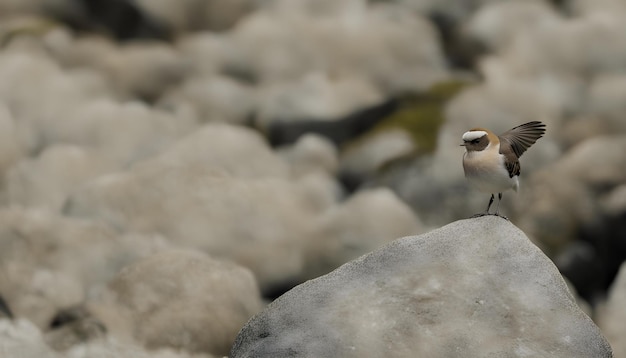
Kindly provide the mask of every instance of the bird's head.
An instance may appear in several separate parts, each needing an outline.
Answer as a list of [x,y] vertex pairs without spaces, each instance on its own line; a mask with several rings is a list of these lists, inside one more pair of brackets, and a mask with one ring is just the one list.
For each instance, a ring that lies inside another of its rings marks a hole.
[[474,151],[481,151],[485,149],[489,144],[498,140],[496,136],[490,131],[486,129],[480,128],[476,128],[468,131],[463,134],[462,139],[463,143],[460,145],[466,147],[467,152]]

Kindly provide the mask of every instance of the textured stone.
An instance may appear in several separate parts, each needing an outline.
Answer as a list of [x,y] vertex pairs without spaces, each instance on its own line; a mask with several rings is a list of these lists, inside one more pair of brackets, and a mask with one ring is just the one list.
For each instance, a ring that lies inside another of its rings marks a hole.
[[[230,262],[215,260],[199,252],[174,250],[159,253],[146,258],[124,268],[109,284],[110,296],[105,295],[102,304],[112,304],[118,307],[116,313],[130,322],[132,335],[147,347],[153,349],[166,347],[185,350],[191,352],[201,352],[217,354],[226,354],[240,327],[255,313],[261,308],[260,293],[251,271]],[[110,324],[111,333],[115,336],[116,324]],[[101,321],[107,322],[109,316],[102,316]]]
[[624,333],[626,330],[626,312],[624,308],[626,304],[626,262],[621,267],[619,273],[610,289],[608,299],[604,306],[599,311],[598,324],[606,335],[614,350],[616,358],[626,357],[626,343],[624,340]]
[[161,237],[130,234],[121,234],[99,223],[64,217],[41,210],[26,210],[14,208],[0,210],[0,291],[16,317],[26,318],[41,328],[47,327],[58,310],[80,303],[91,291],[103,286],[109,280],[124,266],[137,259],[167,247],[167,242]]
[[581,311],[554,264],[518,229],[507,221],[492,216],[455,222],[426,234],[397,240],[383,248],[349,263],[326,275],[298,286],[272,303],[242,329],[231,352],[231,357],[352,357],[375,356],[398,357],[454,357],[612,357],[611,348],[591,319]]
[[114,163],[82,147],[71,145],[56,145],[46,148],[37,158],[23,160],[11,168],[6,177],[8,202],[12,205],[19,205],[25,207],[45,208],[54,211],[60,211],[69,194],[73,190],[81,184],[102,174],[118,169]]

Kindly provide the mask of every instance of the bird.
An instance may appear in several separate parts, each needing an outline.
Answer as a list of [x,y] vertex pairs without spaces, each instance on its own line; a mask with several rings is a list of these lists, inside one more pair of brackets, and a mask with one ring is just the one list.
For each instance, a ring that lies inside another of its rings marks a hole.
[[[499,208],[503,192],[511,189],[517,192],[519,188],[519,177],[521,170],[519,159],[523,153],[546,133],[546,125],[539,121],[532,121],[515,127],[499,135],[485,128],[473,128],[462,135],[462,145],[467,149],[463,155],[463,165],[465,176],[471,185],[480,191],[492,194],[485,212],[477,214],[471,217],[479,217],[487,215],[495,215],[508,220],[505,216],[499,214]],[[499,195],[495,213],[490,214],[490,209],[496,193]]]

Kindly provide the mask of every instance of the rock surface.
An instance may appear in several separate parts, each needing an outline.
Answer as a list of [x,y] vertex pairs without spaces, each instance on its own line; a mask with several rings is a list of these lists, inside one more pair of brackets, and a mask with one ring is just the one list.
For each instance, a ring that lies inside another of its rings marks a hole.
[[135,339],[149,349],[168,348],[185,350],[189,352],[200,353],[226,354],[242,324],[262,307],[257,285],[251,272],[231,262],[216,260],[199,252],[178,250],[172,250],[156,254],[126,267],[110,282],[108,294],[103,294],[101,303],[93,303],[94,316],[100,315],[114,337],[122,332],[121,339],[126,336],[124,331],[130,328],[130,332]]
[[270,304],[267,309],[250,320],[240,333],[231,352],[231,357],[365,357],[376,356],[399,357],[590,357],[612,357],[611,348],[591,319],[581,311],[554,264],[518,229],[508,222],[496,217],[485,217],[477,219],[458,221],[424,235],[399,239],[381,249],[347,264],[327,275],[300,285]]
[[626,305],[626,263],[623,263],[618,275],[613,284],[609,292],[609,297],[605,305],[600,312],[598,319],[598,324],[606,335],[614,350],[616,358],[626,357],[626,342],[624,339],[624,332],[626,332],[626,312],[624,308]]

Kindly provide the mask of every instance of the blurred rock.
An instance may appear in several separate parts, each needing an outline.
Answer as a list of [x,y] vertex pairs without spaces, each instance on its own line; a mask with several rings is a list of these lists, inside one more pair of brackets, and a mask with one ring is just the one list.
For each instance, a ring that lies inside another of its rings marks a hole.
[[74,346],[64,353],[64,357],[69,358],[102,358],[121,357],[144,358],[217,358],[217,356],[203,353],[192,353],[168,348],[155,350],[153,349],[149,350],[133,342],[128,342],[122,341],[112,338],[108,338]]
[[604,197],[600,200],[600,205],[603,211],[607,216],[614,217],[618,217],[622,215],[626,214],[626,183],[620,185],[615,188]]
[[151,16],[133,1],[129,0],[57,0],[42,5],[42,9],[64,22],[77,31],[99,32],[112,37],[120,41],[140,39],[144,40],[149,39],[165,40],[171,37],[170,28],[157,18]]
[[302,119],[287,121],[277,120],[273,121],[265,128],[261,126],[261,130],[265,132],[270,143],[274,146],[278,146],[293,143],[301,137],[307,134],[314,134],[323,136],[339,147],[353,139],[358,137],[369,130],[386,117],[395,112],[398,108],[398,101],[395,97],[379,103],[359,109],[343,117],[332,119]]
[[462,355],[468,357],[502,356],[507,354],[570,357],[612,357],[611,349],[598,328],[579,308],[558,271],[549,259],[509,222],[497,217],[484,217],[479,219],[459,221],[424,235],[397,240],[381,249],[343,266],[332,273],[298,286],[275,301],[245,325],[239,334],[231,352],[231,357],[261,357],[277,355],[331,357],[391,356],[398,357]]
[[222,75],[209,75],[211,76],[191,77],[187,78],[183,84],[169,92],[160,99],[158,106],[167,109],[189,104],[196,112],[201,122],[223,122],[233,124],[243,124],[247,122],[256,106],[255,87]]
[[626,263],[622,264],[618,275],[610,289],[608,299],[605,305],[599,311],[597,320],[598,324],[606,336],[612,347],[616,358],[626,357],[626,343],[623,338],[623,334],[626,330],[626,311],[623,309],[626,304]]
[[0,290],[15,316],[27,318],[41,328],[47,327],[53,317],[59,310],[82,302],[92,290],[102,286],[122,267],[136,259],[157,251],[168,246],[163,238],[130,234],[122,235],[101,224],[63,217],[45,211],[14,209],[0,210],[0,273]]
[[590,115],[604,119],[610,127],[611,133],[626,133],[626,125],[623,119],[623,114],[626,110],[626,104],[622,100],[626,95],[626,75],[617,73],[609,73],[611,74],[599,75],[592,82],[589,90],[587,110]]
[[581,240],[577,240],[567,244],[554,258],[555,263],[562,275],[570,281],[575,289],[584,299],[595,305],[606,289],[606,281],[603,279],[606,275],[606,264],[603,260],[602,253],[597,250],[592,244]]
[[145,167],[159,167],[170,168],[199,166],[236,177],[253,179],[264,178],[288,178],[290,174],[288,165],[276,154],[272,150],[260,135],[255,131],[239,126],[220,124],[208,124],[198,129],[169,146],[161,153],[137,164],[138,169]]
[[59,63],[66,67],[89,69],[95,70],[102,75],[115,91],[118,98],[139,99],[149,102],[154,102],[169,89],[182,82],[190,69],[186,60],[180,56],[179,52],[170,45],[158,43],[147,43],[143,42],[121,45],[115,43],[104,38],[92,37],[78,37],[68,33],[60,32],[48,37],[46,44],[46,50],[53,54]]
[[255,180],[233,177],[213,168],[202,165],[173,166],[155,165],[145,165],[128,172],[99,178],[76,191],[66,206],[66,213],[72,216],[102,220],[120,229],[148,233],[160,233],[181,245],[195,247],[216,256],[229,258],[253,270],[263,289],[296,276],[302,271],[302,245],[309,237],[311,218],[317,211],[318,203],[309,201],[307,194],[294,182],[280,178],[260,178]]
[[301,177],[309,173],[322,172],[331,175],[335,175],[338,168],[338,157],[337,148],[328,140],[321,136],[313,134],[308,134],[301,137],[292,145],[279,148],[278,152],[290,165],[292,174],[296,177]]
[[25,154],[36,153],[49,143],[45,143],[48,127],[53,126],[58,126],[64,117],[76,107],[82,106],[97,97],[108,97],[109,91],[103,79],[92,72],[86,71],[66,72],[44,53],[14,52],[9,51],[0,53],[0,98],[10,109],[15,122],[16,139]]
[[559,141],[565,152],[566,151],[588,139],[599,136],[611,135],[615,130],[608,120],[585,116],[583,117],[569,118],[563,125],[560,131],[560,136]]
[[261,127],[268,127],[273,121],[281,121],[290,122],[305,119],[313,119],[328,120],[334,118],[347,116],[351,111],[360,108],[368,107],[383,100],[381,93],[369,82],[365,79],[360,77],[350,77],[338,75],[334,76],[321,72],[315,72],[304,75],[299,81],[272,83],[263,86],[263,91],[259,91],[257,102],[258,107],[255,116],[255,124]]
[[0,319],[5,318],[13,319],[13,314],[8,305],[2,296],[0,296]]
[[106,332],[106,328],[102,322],[94,317],[85,306],[81,304],[60,310],[54,317],[49,326],[49,330],[45,335],[45,340],[49,346],[58,351],[64,351],[76,345],[102,338],[104,338]]
[[386,164],[393,160],[411,155],[416,151],[417,147],[409,133],[401,129],[391,129],[374,133],[360,140],[356,140],[349,144],[341,154],[341,172],[343,176],[351,177],[364,178],[371,177]]
[[140,102],[117,103],[113,101],[103,99],[88,102],[72,109],[65,118],[59,118],[47,126],[46,137],[49,143],[65,143],[77,145],[90,149],[100,156],[110,160],[122,167],[141,159],[155,155],[194,129],[197,125],[192,119],[176,117],[171,114],[153,109]]
[[143,10],[154,17],[163,21],[180,34],[191,31],[203,30],[220,31],[225,31],[236,25],[239,20],[253,10],[257,1],[253,0],[231,0],[226,2],[217,0],[188,0],[173,2],[165,0],[139,0],[134,2]]
[[524,1],[498,1],[486,2],[474,13],[468,21],[465,28],[467,35],[482,42],[487,48],[496,53],[510,45],[514,41],[517,34],[531,28],[535,31],[548,31],[554,26],[558,26],[563,20],[559,14],[552,8],[548,2],[541,0]]
[[86,181],[108,172],[118,169],[113,163],[81,147],[70,145],[55,145],[47,148],[37,158],[20,161],[6,175],[8,201],[10,205],[47,209],[54,211],[60,211],[70,192]]
[[622,170],[626,165],[626,135],[613,135],[608,136],[593,138],[575,147],[559,160],[558,166],[559,172],[570,176],[574,179],[578,180],[587,185],[592,189],[599,190],[606,188],[610,188],[626,182],[626,171]]
[[570,242],[576,238],[582,225],[588,225],[596,219],[597,208],[592,191],[582,183],[553,168],[549,170],[547,168],[531,175],[525,181],[523,195],[518,195],[512,206],[513,211],[519,218],[516,223],[545,251],[552,254],[566,247]]
[[34,358],[61,358],[48,347],[44,341],[41,333],[35,325],[27,320],[21,319],[11,321],[0,318],[0,351],[5,357]]
[[626,257],[624,214],[619,208],[619,204],[611,204],[614,200],[619,203],[619,188],[626,180],[623,172],[615,167],[626,166],[626,138],[622,135],[615,135],[591,138],[574,147],[549,167],[532,174],[526,184],[527,189],[514,203],[515,212],[519,215],[518,225],[550,255],[556,255],[557,262],[564,260],[568,265],[562,265],[564,272],[570,279],[584,298],[595,304],[612,281],[620,264]]
[[271,1],[270,5],[245,17],[229,35],[233,45],[228,54],[229,68],[242,69],[259,83],[279,81],[284,82],[298,80],[308,73],[319,70],[344,78],[365,78],[386,94],[411,89],[422,89],[447,75],[444,62],[435,33],[430,23],[420,16],[401,7],[383,3],[369,5],[363,0],[351,0],[338,3],[313,1]]
[[[103,298],[102,305],[114,305],[118,317],[126,320],[134,337],[150,349],[163,348],[167,347],[192,352],[202,352],[219,355],[226,355],[240,327],[255,313],[261,309],[260,294],[252,273],[246,269],[226,261],[218,261],[198,252],[174,250],[157,254],[139,261],[123,269],[109,285],[110,295]],[[116,334],[116,324],[106,324],[110,317],[104,316],[100,318],[110,330],[112,335]]]
[[596,13],[619,14],[626,14],[626,4],[620,0],[601,0],[590,2],[583,0],[565,0],[566,7],[574,16],[582,16]]
[[21,146],[18,139],[16,124],[9,111],[6,105],[0,100],[0,177],[4,176],[8,168],[20,159],[22,155],[21,150]]
[[424,231],[422,224],[408,206],[401,201],[393,192],[386,188],[358,191],[344,202],[326,211],[317,221],[315,242],[311,242],[306,251],[307,264],[304,278],[309,279],[322,275],[359,256],[372,251],[393,239],[399,237],[418,234]]

